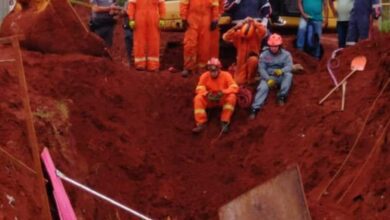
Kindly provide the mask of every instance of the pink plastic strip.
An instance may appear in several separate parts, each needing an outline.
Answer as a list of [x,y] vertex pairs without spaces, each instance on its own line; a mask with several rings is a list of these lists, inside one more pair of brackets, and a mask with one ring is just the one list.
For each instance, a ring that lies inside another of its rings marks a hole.
[[60,178],[58,178],[55,172],[56,170],[55,166],[52,160],[49,152],[47,148],[44,148],[43,152],[41,154],[42,161],[43,161],[53,187],[53,193],[56,203],[59,214],[61,220],[77,220],[77,219],[72,206],[64,188],[64,187]]

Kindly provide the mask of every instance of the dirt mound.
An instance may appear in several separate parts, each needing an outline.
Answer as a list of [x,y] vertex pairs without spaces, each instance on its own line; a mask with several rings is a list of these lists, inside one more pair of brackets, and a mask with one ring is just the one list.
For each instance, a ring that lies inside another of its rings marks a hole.
[[[39,51],[45,53],[57,53],[61,54],[68,53],[80,53],[98,56],[108,56],[107,51],[105,50],[103,41],[93,33],[89,32],[73,9],[66,0],[51,0],[44,9],[38,9],[32,5],[25,5],[23,9],[16,9],[4,18],[0,31],[0,36],[24,35],[25,39],[21,42],[22,46],[30,50]],[[30,1],[31,4],[38,1]]]
[[[197,81],[197,75],[186,79],[163,70],[160,74],[139,72],[107,59],[78,54],[67,55],[45,54],[23,50],[23,57],[37,133],[41,145],[49,148],[59,169],[69,176],[129,206],[158,219],[217,219],[217,208],[235,197],[281,172],[290,164],[297,163],[301,168],[304,185],[313,219],[385,219],[390,213],[388,206],[390,201],[388,192],[390,163],[388,156],[390,132],[384,129],[390,118],[389,88],[375,101],[381,89],[389,78],[389,35],[383,35],[372,41],[362,43],[353,48],[346,49],[340,56],[340,66],[336,71],[338,80],[348,73],[351,60],[355,55],[365,55],[368,59],[366,70],[355,75],[348,83],[346,110],[340,113],[340,92],[335,93],[322,106],[317,103],[333,86],[324,66],[325,61],[318,62],[291,49],[292,42],[287,40],[287,47],[292,50],[296,62],[303,64],[307,71],[294,76],[294,86],[286,106],[280,107],[275,104],[275,92],[271,92],[266,105],[255,121],[247,122],[247,109],[238,109],[234,116],[230,133],[216,140],[219,130],[218,111],[211,111],[207,131],[195,137],[190,131],[194,124],[192,104],[193,90]],[[0,116],[0,146],[28,165],[32,166],[26,135],[15,70],[10,66],[2,66],[0,70]],[[8,177],[0,180],[0,189],[11,198],[4,195],[1,200],[2,206],[0,217],[28,219],[32,216],[39,216],[39,201],[35,198],[34,175],[5,157],[0,162],[0,175]],[[128,214],[77,189],[65,184],[79,219],[107,219],[130,218]],[[344,198],[337,204],[341,194],[349,185],[384,131],[385,135],[369,164]],[[318,199],[319,195],[340,166],[356,141],[356,147],[344,171],[332,184],[325,195]],[[9,48],[2,48],[1,59],[11,54]],[[369,117],[365,120],[374,101],[375,105]],[[166,56],[180,53],[172,49]],[[181,65],[178,58],[172,65]]]

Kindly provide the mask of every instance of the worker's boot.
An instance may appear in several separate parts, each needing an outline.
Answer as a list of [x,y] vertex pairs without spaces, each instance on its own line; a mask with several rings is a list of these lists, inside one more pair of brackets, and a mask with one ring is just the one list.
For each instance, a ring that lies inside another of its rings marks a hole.
[[223,133],[227,133],[229,130],[229,122],[221,122],[221,132]]
[[253,109],[253,107],[250,111],[249,120],[254,120],[256,117],[258,110],[259,109]]
[[205,126],[204,124],[199,124],[191,130],[193,131],[191,132],[195,133],[199,133],[204,130]]
[[190,73],[189,70],[184,69],[181,73],[181,76],[184,77],[188,77]]
[[286,98],[283,96],[279,96],[277,100],[277,104],[280,106],[284,106],[286,101]]

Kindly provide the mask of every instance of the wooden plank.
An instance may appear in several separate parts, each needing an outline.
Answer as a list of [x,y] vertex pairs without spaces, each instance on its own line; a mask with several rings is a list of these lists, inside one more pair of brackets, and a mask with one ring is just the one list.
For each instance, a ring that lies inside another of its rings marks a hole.
[[40,198],[42,209],[42,216],[44,220],[52,220],[48,199],[40,158],[40,150],[33,122],[33,118],[31,110],[30,102],[28,94],[28,89],[23,66],[22,55],[20,49],[19,41],[18,37],[11,37],[12,41],[12,45],[15,51],[15,57],[20,89],[23,105],[26,117],[26,121],[27,129],[28,139],[32,152],[33,159],[35,171],[37,173],[38,181],[39,192],[35,197]]
[[219,210],[219,216],[221,220],[302,220],[312,220],[309,212],[304,194],[302,183],[298,166],[294,166],[269,181],[254,188],[223,206]]

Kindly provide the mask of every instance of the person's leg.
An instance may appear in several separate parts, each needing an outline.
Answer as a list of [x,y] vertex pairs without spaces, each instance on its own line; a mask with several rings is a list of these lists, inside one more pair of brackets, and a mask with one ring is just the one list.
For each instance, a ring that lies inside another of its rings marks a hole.
[[184,57],[184,67],[183,76],[185,76],[184,72],[187,71],[186,75],[188,75],[188,71],[194,71],[196,68],[197,59],[198,31],[195,29],[191,27],[191,24],[186,31],[184,35],[184,41],[183,39],[184,47],[183,55]]
[[286,73],[284,73],[283,76],[280,77],[278,81],[280,81],[277,83],[280,83],[280,90],[278,94],[278,98],[280,98],[285,99],[288,95],[290,88],[291,88],[293,76],[292,73],[288,72]]
[[269,89],[269,88],[266,81],[265,80],[261,80],[257,89],[257,91],[254,100],[252,104],[252,109],[257,111],[258,110],[261,108],[265,101],[268,95]]
[[158,26],[152,24],[156,24],[158,21],[154,19],[150,19],[148,23],[147,32],[148,33],[146,37],[147,41],[147,48],[146,46],[147,54],[147,63],[146,67],[148,71],[158,71],[160,66],[160,31]]
[[124,37],[126,48],[126,52],[129,64],[130,66],[131,64],[131,58],[133,46],[133,33],[131,29],[129,28],[124,28],[124,32],[125,38]]
[[194,98],[193,103],[194,101],[194,115],[195,121],[197,125],[201,125],[207,122],[207,115],[206,111],[207,105],[207,100],[205,96],[201,95],[196,95]]
[[307,21],[303,18],[301,16],[298,28],[296,44],[296,46],[298,50],[303,50],[305,45],[306,37],[306,35]]
[[258,56],[250,56],[247,61],[246,66],[246,83],[249,84],[254,82],[254,78],[257,76],[258,64],[258,60],[259,62]]
[[236,99],[236,94],[228,94],[223,98],[222,105],[221,121],[222,122],[230,123],[230,120],[235,108],[237,97]]
[[102,38],[105,42],[107,46],[111,47],[112,45],[113,33],[114,29],[114,25],[102,25],[100,26],[95,28],[95,33]]
[[346,44],[346,40],[348,29],[348,27],[349,21],[338,21],[337,24],[338,40],[338,44],[339,48],[345,48]]
[[359,26],[357,18],[355,16],[351,15],[348,27],[348,29],[346,43],[347,46],[351,46],[355,45],[358,39],[358,26]]
[[313,21],[314,26],[314,42],[315,52],[314,56],[319,59],[321,58],[321,45],[320,41],[322,34],[322,21]]
[[358,39],[359,41],[368,39],[369,35],[370,19],[370,15],[360,15],[358,21],[359,24],[358,29]]

